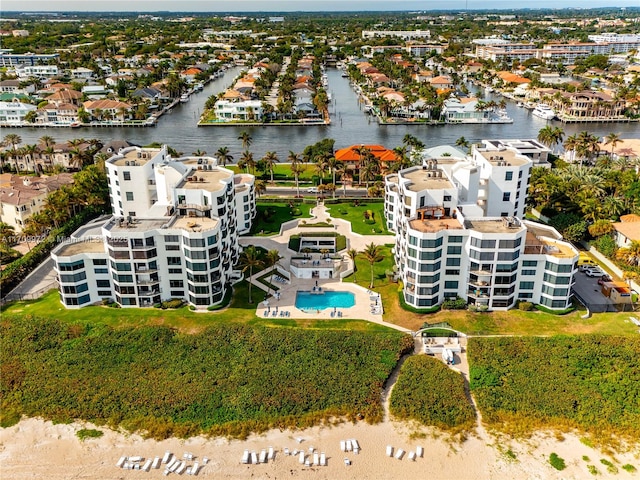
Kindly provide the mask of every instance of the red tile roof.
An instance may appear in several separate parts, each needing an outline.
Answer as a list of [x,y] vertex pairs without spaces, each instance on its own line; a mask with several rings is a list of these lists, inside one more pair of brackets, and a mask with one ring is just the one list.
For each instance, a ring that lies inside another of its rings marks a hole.
[[357,151],[358,148],[364,147],[370,150],[375,157],[381,161],[396,161],[396,157],[394,152],[380,145],[353,145],[336,151],[335,156],[336,160],[347,162],[360,162],[360,155]]

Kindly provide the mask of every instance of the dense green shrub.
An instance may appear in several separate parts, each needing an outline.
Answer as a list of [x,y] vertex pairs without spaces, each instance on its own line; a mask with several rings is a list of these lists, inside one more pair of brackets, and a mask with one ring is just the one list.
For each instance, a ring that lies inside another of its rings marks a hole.
[[161,303],[162,308],[173,309],[180,308],[183,304],[184,303],[182,299],[170,299],[172,300],[165,301]]
[[619,471],[617,467],[610,461],[606,459],[601,459],[600,462],[607,467],[607,471],[612,474],[617,474]]
[[555,453],[551,453],[550,455],[549,462],[554,468],[560,471],[564,470],[566,467],[565,461]]
[[423,424],[449,430],[463,430],[472,428],[475,421],[475,414],[465,394],[463,377],[458,373],[450,369],[439,360],[425,355],[408,357],[403,365],[398,379],[392,391],[390,403],[390,411],[395,416],[406,420],[410,419],[417,420]]
[[533,309],[533,305],[531,302],[521,301],[518,304],[518,306],[519,310],[524,311],[530,311]]
[[454,299],[446,299],[442,304],[442,308],[446,310],[459,310],[467,308],[467,303],[465,299],[458,297]]
[[383,411],[380,400],[382,386],[402,354],[413,349],[413,338],[398,332],[373,333],[262,327],[228,323],[211,326],[199,334],[187,335],[166,327],[146,327],[119,329],[100,327],[100,335],[92,325],[79,330],[55,320],[27,317],[4,319],[0,324],[0,386],[1,410],[48,418],[81,419],[99,424],[120,425],[128,429],[145,431],[151,437],[190,436],[203,432],[215,435],[248,435],[251,431],[312,425],[332,416],[363,417],[371,423],[381,420]]
[[574,427],[604,438],[615,435],[636,440],[640,439],[640,411],[637,401],[640,396],[640,371],[637,367],[637,360],[640,355],[640,338],[592,335],[543,338],[538,337],[516,338],[470,338],[468,346],[471,386],[485,422],[507,431],[525,433],[541,428],[561,428]]
[[76,435],[80,440],[84,440],[88,438],[99,438],[103,436],[104,432],[99,430],[93,429],[81,429],[76,432]]
[[613,258],[615,255],[617,249],[617,245],[614,238],[609,235],[605,235],[598,238],[595,242],[595,246],[598,251],[604,255],[609,258]]
[[634,465],[628,464],[626,464],[622,466],[622,469],[630,473],[633,473],[637,471],[636,467]]

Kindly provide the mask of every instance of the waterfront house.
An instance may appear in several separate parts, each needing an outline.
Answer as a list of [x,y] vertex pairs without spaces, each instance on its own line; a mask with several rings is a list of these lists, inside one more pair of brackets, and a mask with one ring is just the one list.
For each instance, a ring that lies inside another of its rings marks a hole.
[[575,121],[625,119],[624,113],[626,106],[625,100],[621,98],[615,98],[603,92],[585,91],[578,92],[558,92],[552,96],[551,106],[560,120],[572,122]]
[[615,223],[613,224],[616,234],[616,243],[619,248],[628,248],[632,241],[640,241],[640,215],[634,214],[620,216],[620,222]]
[[8,102],[0,101],[0,125],[9,126],[20,126],[26,123],[25,117],[31,112],[36,112],[37,106],[26,103],[23,103],[16,99],[12,100],[14,101]]
[[84,109],[91,115],[99,120],[109,117],[113,119],[125,120],[130,114],[132,107],[130,104],[115,100],[103,99],[101,100],[91,100],[83,103]]

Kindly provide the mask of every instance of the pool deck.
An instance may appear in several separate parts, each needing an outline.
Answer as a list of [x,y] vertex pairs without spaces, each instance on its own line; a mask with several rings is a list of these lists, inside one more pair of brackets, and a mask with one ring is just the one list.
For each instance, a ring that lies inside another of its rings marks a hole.
[[[280,311],[289,312],[289,316],[283,318],[290,318],[300,320],[312,320],[325,319],[329,320],[340,319],[359,319],[368,321],[406,332],[411,331],[383,321],[383,309],[379,308],[379,313],[372,313],[371,304],[375,303],[374,296],[378,297],[378,304],[381,304],[378,294],[356,284],[331,280],[318,280],[318,285],[322,290],[345,291],[353,293],[355,297],[355,306],[348,308],[337,308],[336,310],[342,313],[342,317],[332,316],[333,308],[328,308],[318,311],[306,312],[295,307],[296,295],[298,291],[311,291],[316,284],[315,280],[309,280],[293,278],[293,284],[290,280],[287,284],[275,283],[279,288],[279,299],[275,298],[272,293],[268,300],[268,306],[261,300],[256,311],[256,315],[261,318],[280,318]],[[259,298],[263,292],[257,291],[255,299]],[[277,308],[277,315],[273,317],[273,313]]]
[[[383,307],[379,308],[379,313],[372,313],[371,304],[376,302],[370,298],[378,294],[358,285],[349,282],[342,282],[338,279],[318,279],[317,285],[324,290],[347,291],[355,294],[355,306],[348,308],[337,308],[342,313],[342,317],[332,316],[333,308],[310,312],[303,311],[295,307],[296,291],[311,291],[316,284],[316,279],[301,279],[291,275],[290,268],[291,257],[297,253],[288,249],[290,235],[308,232],[309,228],[300,225],[298,219],[283,225],[278,235],[266,237],[240,237],[239,242],[244,247],[251,245],[262,247],[267,250],[277,250],[281,257],[279,264],[282,271],[286,271],[291,278],[286,284],[270,282],[278,287],[280,298],[276,299],[272,292],[268,296],[266,287],[259,279],[266,271],[257,272],[250,280],[253,284],[253,295],[257,304],[256,315],[261,318],[267,318],[266,311],[269,318],[290,318],[298,320],[325,319],[329,320],[340,319],[352,319],[365,320],[410,334],[411,330],[383,321]],[[348,237],[349,247],[361,251],[370,243],[381,245],[395,242],[394,235],[362,235],[352,232],[350,222],[332,218],[324,205],[318,205],[311,209],[312,222],[326,222],[330,217],[335,231]],[[280,311],[290,312],[288,317],[280,317]],[[352,268],[352,260],[346,259],[347,264]],[[267,295],[268,305],[262,303]],[[278,313],[273,317],[273,312],[276,307]]]

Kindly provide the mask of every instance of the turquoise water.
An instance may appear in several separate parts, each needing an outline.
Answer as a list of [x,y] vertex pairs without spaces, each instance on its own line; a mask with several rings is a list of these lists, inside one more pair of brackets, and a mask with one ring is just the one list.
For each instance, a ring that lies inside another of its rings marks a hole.
[[354,294],[350,292],[334,291],[328,291],[320,293],[313,293],[305,291],[297,291],[295,306],[302,310],[321,310],[329,308],[349,308],[355,306],[355,298]]

